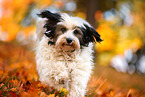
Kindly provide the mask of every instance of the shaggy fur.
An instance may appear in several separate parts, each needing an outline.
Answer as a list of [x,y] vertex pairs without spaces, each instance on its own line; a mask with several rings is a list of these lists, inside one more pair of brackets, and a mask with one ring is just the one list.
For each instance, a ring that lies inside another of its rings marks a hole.
[[68,88],[67,89],[69,92],[68,97],[84,97],[88,81],[90,77],[92,71],[93,65],[93,54],[92,56],[93,49],[92,51],[93,46],[93,42],[98,42],[102,41],[99,34],[95,31],[89,23],[82,19],[77,17],[73,17],[68,15],[64,13],[60,14],[56,13],[52,13],[46,10],[37,15],[39,15],[42,18],[37,21],[37,27],[36,31],[37,35],[38,45],[36,49],[36,58],[37,68],[40,80],[43,84],[51,86],[59,90],[60,87]]

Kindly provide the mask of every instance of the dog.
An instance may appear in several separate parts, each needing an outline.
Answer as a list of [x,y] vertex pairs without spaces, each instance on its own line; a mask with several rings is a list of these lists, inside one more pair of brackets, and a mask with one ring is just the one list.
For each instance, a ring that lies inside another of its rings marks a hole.
[[87,84],[92,72],[93,64],[93,43],[96,42],[101,42],[102,40],[99,35],[96,31],[88,22],[81,18],[77,17],[69,16],[68,14],[64,13],[53,13],[47,10],[45,10],[38,14],[39,18],[40,17],[37,22],[36,29],[36,30],[38,45],[36,48],[36,59],[37,69],[39,77],[39,79],[42,83],[51,87],[53,87],[59,90],[60,87],[63,87],[67,89],[69,93],[68,93],[67,97],[83,97],[85,96]]

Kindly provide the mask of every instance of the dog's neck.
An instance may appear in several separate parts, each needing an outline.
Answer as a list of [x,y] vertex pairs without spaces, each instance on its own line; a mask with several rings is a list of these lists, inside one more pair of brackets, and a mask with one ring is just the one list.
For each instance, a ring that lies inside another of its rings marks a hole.
[[60,48],[61,49],[56,48],[56,55],[55,55],[57,59],[57,60],[64,61],[73,61],[75,59],[76,55],[78,52],[78,51],[74,49],[75,50],[71,50],[65,51]]

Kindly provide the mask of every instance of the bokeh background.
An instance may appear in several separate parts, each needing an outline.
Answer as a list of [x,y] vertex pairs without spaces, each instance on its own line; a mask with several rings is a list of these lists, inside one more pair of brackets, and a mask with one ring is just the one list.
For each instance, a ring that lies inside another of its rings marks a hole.
[[[96,62],[94,72],[94,76],[98,79],[102,79],[101,82],[107,82],[112,85],[124,89],[129,89],[129,91],[125,94],[129,95],[134,88],[138,91],[144,91],[137,94],[141,94],[145,93],[145,1],[143,0],[0,0],[0,65],[1,75],[8,74],[4,71],[12,71],[14,72],[8,76],[12,76],[16,72],[15,68],[26,67],[22,69],[25,69],[32,73],[25,75],[29,75],[28,79],[22,79],[27,80],[38,79],[38,77],[35,70],[29,71],[30,68],[35,67],[35,59],[31,57],[35,57],[34,51],[32,46],[35,45],[35,35],[37,15],[35,15],[46,8],[52,12],[65,12],[71,15],[80,17],[87,20],[98,32],[101,36],[104,41],[100,43],[95,44],[95,60]],[[101,88],[97,88],[96,90],[98,94],[103,95],[102,92],[98,91]],[[109,95],[115,92],[104,92]],[[96,79],[94,77],[93,81]]]

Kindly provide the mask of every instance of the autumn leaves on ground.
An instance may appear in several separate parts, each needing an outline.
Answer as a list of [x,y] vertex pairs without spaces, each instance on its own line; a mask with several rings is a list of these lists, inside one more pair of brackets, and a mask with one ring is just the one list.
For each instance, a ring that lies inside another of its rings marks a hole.
[[35,97],[54,97],[54,95],[57,95],[63,97],[67,93],[66,89],[60,89],[60,91],[56,91],[53,87],[47,87],[43,85],[38,81],[37,82],[38,76],[36,71],[35,64],[34,53],[23,47],[16,44],[8,43],[4,43],[0,42],[1,46],[0,44],[0,97],[9,97],[7,96],[14,97]]
[[[66,89],[64,88],[60,88],[59,92],[52,87],[49,87],[41,84],[38,80],[39,79],[37,73],[35,66],[35,56],[34,51],[27,46],[27,47],[22,46],[18,43],[11,42],[11,43],[0,42],[1,46],[0,44],[0,97],[45,97],[66,97],[68,93]],[[126,97],[124,96],[131,97],[135,97],[132,95],[138,95],[138,93],[136,90],[128,89],[124,90],[117,87],[112,86],[114,85],[109,84],[105,78],[99,77],[98,78],[92,77],[88,85],[88,87],[86,97]]]

